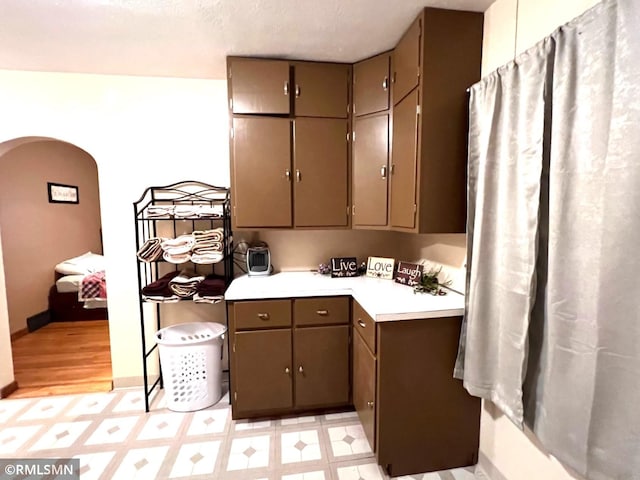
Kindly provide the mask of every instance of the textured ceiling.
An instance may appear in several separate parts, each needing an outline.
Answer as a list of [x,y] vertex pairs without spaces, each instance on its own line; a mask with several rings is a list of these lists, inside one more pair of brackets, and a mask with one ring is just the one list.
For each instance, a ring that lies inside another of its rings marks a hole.
[[463,10],[485,11],[493,0],[58,0],[0,0],[0,69],[28,70],[204,78],[224,78],[226,55],[251,55],[352,62],[391,48],[423,6],[430,6]]

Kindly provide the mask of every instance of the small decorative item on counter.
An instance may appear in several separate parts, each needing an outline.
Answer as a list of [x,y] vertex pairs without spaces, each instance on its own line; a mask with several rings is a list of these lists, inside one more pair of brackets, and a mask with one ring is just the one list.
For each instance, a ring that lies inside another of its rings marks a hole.
[[423,273],[423,265],[413,263],[405,262],[400,261],[395,276],[395,282],[401,284],[415,287],[416,286],[420,285]]
[[358,268],[357,271],[359,276],[360,275],[365,275],[367,270],[367,267],[365,262],[362,262]]
[[438,269],[432,269],[422,275],[422,278],[419,285],[414,287],[414,293],[429,293],[433,295],[445,295],[448,293],[440,287],[445,286],[449,286],[451,283],[451,279],[441,283],[438,279],[438,275],[441,273],[442,267]]
[[331,277],[354,277],[358,275],[357,260],[355,257],[340,257],[336,258],[331,258]]
[[331,268],[329,264],[327,264],[321,263],[323,264],[319,264],[317,271],[319,274],[326,275],[331,274]]
[[370,277],[385,279],[393,279],[395,259],[391,258],[373,257],[369,257],[367,265],[366,275]]

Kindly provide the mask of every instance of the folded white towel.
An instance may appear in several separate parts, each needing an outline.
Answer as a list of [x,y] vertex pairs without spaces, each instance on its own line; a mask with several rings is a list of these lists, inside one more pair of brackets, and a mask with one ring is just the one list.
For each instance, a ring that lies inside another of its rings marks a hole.
[[195,253],[191,254],[191,259],[192,263],[199,264],[211,264],[218,263],[224,259],[224,255],[220,252],[210,251],[205,251],[207,252]]
[[147,209],[147,217],[153,218],[162,217],[168,217],[173,216],[174,211],[175,207],[174,205],[150,205]]
[[174,211],[174,216],[178,218],[198,217],[199,205],[176,205]]
[[187,252],[188,253],[175,254],[165,251],[163,255],[164,260],[170,263],[177,264],[181,264],[190,261],[191,257],[191,254]]
[[178,302],[182,299],[176,295],[172,295],[167,297],[161,296],[152,296],[142,295],[143,300],[148,301],[146,302],[161,303],[174,303]]
[[204,303],[215,304],[220,302],[224,300],[224,296],[201,296],[200,294],[196,293],[193,297],[193,301],[196,303]]
[[190,252],[195,244],[195,240],[193,236],[189,234],[181,235],[174,239],[167,239],[161,242],[161,246],[164,251],[172,255],[176,255]]
[[222,205],[211,205],[213,206],[205,205],[200,205],[198,209],[197,213],[199,217],[212,217],[219,218],[223,216],[224,212]]

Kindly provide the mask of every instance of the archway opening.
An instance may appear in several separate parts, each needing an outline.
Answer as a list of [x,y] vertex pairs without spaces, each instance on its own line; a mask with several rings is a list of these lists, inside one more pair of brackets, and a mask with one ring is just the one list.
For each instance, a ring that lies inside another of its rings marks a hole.
[[108,319],[104,278],[104,265],[97,166],[94,158],[87,152],[72,144],[51,138],[27,137],[0,143],[0,236],[13,366],[13,372],[17,389],[9,397],[24,397],[112,390],[112,382]]

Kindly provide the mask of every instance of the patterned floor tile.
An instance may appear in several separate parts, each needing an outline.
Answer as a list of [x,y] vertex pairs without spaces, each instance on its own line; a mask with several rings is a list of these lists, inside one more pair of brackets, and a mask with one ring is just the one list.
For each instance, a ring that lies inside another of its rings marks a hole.
[[246,419],[234,421],[234,431],[243,431],[264,429],[273,427],[276,424],[271,420],[262,420]]
[[475,480],[475,475],[472,468],[459,468],[448,471],[456,480]]
[[154,414],[149,416],[142,430],[136,439],[140,440],[150,440],[171,438],[175,437],[186,415],[183,413],[177,413]]
[[167,446],[142,449],[135,449],[128,452],[113,477],[115,479],[140,480],[145,480],[156,479],[163,462],[169,449]]
[[300,473],[286,475],[282,475],[281,480],[327,480],[323,471],[312,471],[314,472]]
[[242,470],[253,468],[265,467],[269,465],[269,458],[270,436],[266,435],[264,436],[237,438],[232,441],[227,467],[227,471]]
[[39,438],[38,441],[28,450],[33,451],[67,448],[71,447],[82,433],[89,427],[92,421],[77,421],[75,422],[70,422],[58,423],[54,425]]
[[144,395],[142,389],[136,389],[125,393],[120,400],[116,405],[113,410],[114,413],[133,412],[137,413],[144,412]]
[[219,434],[225,431],[226,426],[229,416],[229,409],[212,409],[195,412],[187,433],[188,436],[207,434]]
[[195,443],[182,445],[179,452],[170,474],[170,478],[186,477],[189,478],[194,475],[207,475],[212,476],[214,472],[217,458],[220,449],[221,441],[213,441],[209,442]]
[[20,412],[34,403],[33,399],[18,399],[14,400],[2,400],[0,403],[0,424],[4,424],[10,421],[15,419]]
[[43,420],[55,418],[61,415],[61,412],[76,398],[71,396],[60,396],[58,397],[48,397],[38,401],[28,410],[18,418],[18,421],[39,420]]
[[314,423],[318,421],[318,417],[312,415],[311,416],[307,416],[291,417],[283,418],[279,420],[281,426],[287,426]]
[[327,414],[323,415],[323,422],[331,422],[345,420],[350,420],[358,418],[357,412],[353,411],[346,412],[336,413]]
[[82,415],[95,415],[103,413],[108,406],[116,397],[116,395],[112,393],[101,393],[97,394],[85,395],[81,400],[68,411],[65,416],[70,417],[74,417]]
[[316,460],[320,460],[322,456],[318,434],[317,430],[309,430],[307,431],[282,433],[281,438],[281,463],[284,464],[308,461]]
[[384,477],[376,463],[368,463],[366,464],[349,466],[339,467],[337,469],[338,480],[384,480]]
[[362,427],[359,423],[345,426],[330,427],[328,430],[332,451],[335,457],[341,457],[349,455],[364,454],[372,453],[372,451]]
[[428,473],[411,475],[408,475],[396,477],[392,477],[393,480],[443,480],[440,475],[436,472],[432,472]]
[[127,439],[132,430],[138,422],[139,417],[135,416],[126,416],[128,417],[109,418],[102,421],[84,444],[86,445],[115,444],[124,443]]
[[31,439],[33,438],[36,433],[43,429],[43,426],[39,425],[29,426],[8,427],[0,430],[0,454],[5,455],[11,455],[15,457],[13,454],[17,453],[21,447]]
[[105,471],[107,467],[115,455],[114,451],[110,452],[104,452],[83,454],[72,457],[80,459],[80,475],[83,480],[98,480]]

